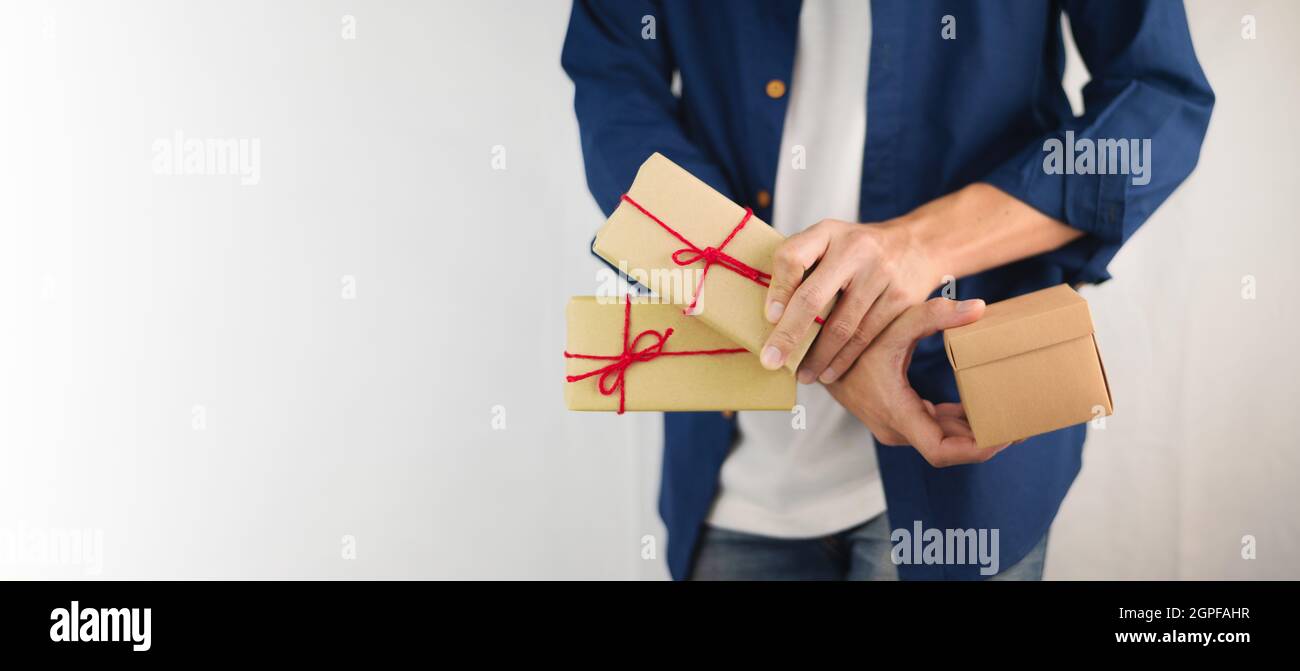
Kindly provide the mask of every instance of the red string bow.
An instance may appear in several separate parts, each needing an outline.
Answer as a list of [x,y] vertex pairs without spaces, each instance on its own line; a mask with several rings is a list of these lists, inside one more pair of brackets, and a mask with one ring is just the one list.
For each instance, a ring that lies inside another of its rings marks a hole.
[[676,251],[672,254],[672,260],[679,266],[687,266],[703,260],[704,264],[703,271],[692,300],[684,312],[689,314],[693,313],[701,294],[704,282],[711,267],[715,264],[722,266],[764,287],[769,286],[771,275],[755,268],[727,254],[723,250],[736,236],[752,217],[752,209],[747,207],[743,217],[718,247],[700,248],[625,193],[621,198],[633,206],[687,246]]
[[[688,314],[693,314],[699,300],[709,269],[716,264],[726,268],[764,287],[770,286],[771,275],[755,268],[727,254],[723,250],[745,226],[752,217],[753,212],[751,208],[746,208],[744,216],[718,247],[700,248],[628,195],[624,193],[620,198],[633,206],[687,246],[675,251],[671,257],[674,263],[683,267],[703,260],[704,267],[691,302],[684,312]],[[817,324],[823,324],[824,320],[818,316],[813,319]]]
[[[634,363],[651,361],[661,356],[716,355],[746,352],[744,348],[705,350],[675,351],[667,352],[663,350],[674,330],[670,327],[661,333],[652,329],[644,330],[634,338],[630,337],[631,301],[625,298],[624,303],[623,352],[617,355],[599,355],[564,353],[565,358],[611,361],[612,363],[580,375],[566,375],[566,382],[573,383],[599,375],[598,388],[602,395],[619,394],[618,414],[625,413],[625,372]],[[638,349],[640,341],[647,337],[654,340],[645,347]]]

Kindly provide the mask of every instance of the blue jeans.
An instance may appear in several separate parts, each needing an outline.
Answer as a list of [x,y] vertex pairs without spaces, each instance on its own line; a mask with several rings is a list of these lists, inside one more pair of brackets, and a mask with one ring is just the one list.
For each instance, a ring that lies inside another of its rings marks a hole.
[[[898,572],[892,558],[891,528],[887,515],[882,514],[858,526],[829,536],[810,539],[780,539],[705,526],[690,578],[696,580],[898,580]],[[1030,581],[1041,580],[1047,545],[1047,535],[1020,561],[992,576],[989,580]]]

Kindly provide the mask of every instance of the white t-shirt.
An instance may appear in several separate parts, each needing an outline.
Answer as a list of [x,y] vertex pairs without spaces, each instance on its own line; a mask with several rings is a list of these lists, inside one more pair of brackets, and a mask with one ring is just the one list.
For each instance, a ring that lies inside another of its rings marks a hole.
[[[772,412],[739,414],[740,441],[723,464],[719,494],[707,522],[712,526],[773,537],[806,538],[828,535],[857,525],[885,511],[885,500],[872,438],[865,426],[832,398],[822,384],[799,385],[798,401],[805,415]],[[773,226],[785,235],[793,234],[825,218],[857,221],[866,130],[866,102],[871,32],[869,3],[861,0],[815,0],[802,3],[798,40],[773,201]]]

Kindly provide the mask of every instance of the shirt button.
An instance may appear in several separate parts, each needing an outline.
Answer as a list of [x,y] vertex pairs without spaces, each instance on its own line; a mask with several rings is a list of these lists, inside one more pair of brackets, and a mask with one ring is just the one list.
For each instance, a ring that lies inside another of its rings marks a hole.
[[782,81],[778,79],[772,79],[766,85],[766,94],[773,99],[778,99],[784,96],[786,92],[786,84]]
[[756,197],[757,203],[760,208],[766,208],[770,205],[772,200],[771,195],[767,190],[761,190],[757,192]]

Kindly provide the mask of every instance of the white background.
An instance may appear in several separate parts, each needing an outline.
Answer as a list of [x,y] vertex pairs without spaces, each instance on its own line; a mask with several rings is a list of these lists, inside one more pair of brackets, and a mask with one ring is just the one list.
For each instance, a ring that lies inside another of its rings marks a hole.
[[[584,185],[569,83],[558,64],[569,3],[547,2],[30,2],[6,9],[0,33],[0,577],[198,577],[663,578],[663,532],[656,513],[659,417],[567,413],[561,399],[564,301],[596,290],[596,264],[585,249],[601,218]],[[1296,133],[1300,8],[1295,2],[1189,2],[1193,37],[1218,99],[1199,169],[1114,260],[1112,283],[1087,290],[1117,405],[1116,415],[1089,439],[1083,469],[1053,529],[1048,578],[1300,578],[1296,428],[1297,226],[1292,204],[1300,183]],[[155,175],[152,143],[178,131],[187,137],[259,139],[261,181],[244,187],[237,176]],[[4,549],[83,529],[103,539],[102,557],[45,558]],[[1242,14],[1257,17],[1257,40],[1241,39]],[[1257,540],[1257,560],[1241,559],[1242,536]],[[1245,275],[1257,278],[1257,300],[1240,297]],[[492,170],[493,146],[505,148],[507,170]],[[355,17],[356,40],[342,39],[343,15]],[[653,536],[659,559],[642,559],[645,535]],[[492,430],[493,406],[504,408],[506,430]],[[1076,89],[1087,77],[1075,63],[1066,83]],[[343,299],[345,276],[355,279],[356,299]]]

